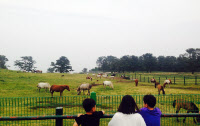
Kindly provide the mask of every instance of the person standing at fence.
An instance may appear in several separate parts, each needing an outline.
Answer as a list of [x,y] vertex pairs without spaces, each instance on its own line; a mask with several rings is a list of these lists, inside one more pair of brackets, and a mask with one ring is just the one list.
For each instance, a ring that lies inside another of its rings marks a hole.
[[140,109],[140,113],[144,119],[146,123],[147,126],[160,126],[160,122],[161,114],[162,114],[159,108],[155,107],[156,103],[156,98],[152,95],[146,95],[143,97],[144,107]]
[[83,108],[85,109],[86,113],[87,114],[82,115],[84,114],[79,114],[77,118],[75,118],[75,124],[74,122],[73,126],[80,126],[78,125],[85,126],[99,126],[100,118],[106,113],[103,111],[96,111],[96,103],[93,99],[87,98],[83,101]]
[[[114,114],[113,118],[111,120],[108,124],[108,126],[146,126],[145,122],[141,115],[138,112],[141,110],[139,110],[135,101],[132,96],[128,95],[127,95],[123,97],[119,107],[118,110],[118,112]],[[137,113],[136,111],[137,110]]]

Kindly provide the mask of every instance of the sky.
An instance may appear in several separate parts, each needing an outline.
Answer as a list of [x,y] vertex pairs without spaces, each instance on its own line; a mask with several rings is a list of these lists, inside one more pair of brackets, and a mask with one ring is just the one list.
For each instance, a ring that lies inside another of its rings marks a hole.
[[188,48],[200,48],[200,0],[97,0],[14,0],[0,0],[0,55],[5,55],[9,61],[5,64],[10,66],[9,69],[18,70],[18,68],[14,65],[14,61],[20,60],[22,56],[32,56],[36,62],[35,66],[40,70],[46,72],[52,62],[56,62],[62,55],[68,58],[72,67],[75,71],[73,72],[79,72],[83,70],[83,68],[91,69],[95,67],[98,57],[111,55],[119,58],[125,55],[131,55],[140,56],[147,53],[151,53],[155,56],[173,56],[177,57],[181,54],[184,54]]

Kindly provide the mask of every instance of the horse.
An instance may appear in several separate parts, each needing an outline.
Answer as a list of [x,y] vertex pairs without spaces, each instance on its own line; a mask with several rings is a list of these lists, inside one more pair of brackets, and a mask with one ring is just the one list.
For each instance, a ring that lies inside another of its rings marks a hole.
[[163,86],[165,87],[168,83],[170,89],[170,84],[172,84],[171,79],[167,79],[169,80],[165,80]]
[[90,76],[86,77],[86,79],[90,79],[92,82],[92,77],[88,77]]
[[152,82],[150,83],[155,83],[156,81],[156,80],[152,78],[150,81]]
[[133,80],[135,81],[136,86],[138,86],[138,79]]
[[126,77],[125,75],[121,75],[121,78],[124,79],[129,79],[130,81],[130,77]]
[[98,80],[99,77],[101,80],[101,75],[97,74],[99,75],[96,76]]
[[37,86],[40,93],[40,89],[42,88],[46,89],[47,92],[47,89],[51,89],[49,88],[51,87],[49,83],[40,82],[40,83],[37,84]]
[[42,70],[32,70],[32,73],[42,73]]
[[159,82],[156,82],[155,78],[154,81],[151,83],[155,83],[155,89],[156,87],[156,86],[160,84]]
[[90,90],[92,87],[92,85],[91,85],[87,83],[88,84],[82,84],[78,87],[77,91],[77,95],[80,95],[81,93],[81,91],[82,89],[84,94],[84,90],[88,90],[88,95],[90,95]]
[[162,89],[163,96],[165,94],[164,87],[159,84],[157,85],[158,89],[158,93],[160,96],[160,92]]
[[53,94],[55,90],[55,92],[60,92],[60,95],[61,97],[63,92],[66,88],[69,92],[70,90],[70,89],[68,85],[52,85],[50,89],[50,91],[53,98]]
[[116,76],[116,74],[112,74],[111,76]]
[[[199,113],[199,110],[197,106],[192,102],[186,100],[180,99],[176,100],[175,101],[174,99],[173,104],[174,109],[176,106],[176,112],[177,114],[180,110],[180,108],[182,108],[188,111],[187,112],[187,113],[191,112],[192,113]],[[199,116],[197,117],[196,118],[197,122],[200,123],[200,116]],[[186,117],[183,119],[183,123],[185,123]],[[194,123],[196,123],[194,116],[193,119]],[[177,122],[179,122],[178,117],[177,118]]]
[[102,77],[107,78],[108,76],[109,75],[106,74],[102,75]]
[[114,87],[111,81],[104,81],[103,84],[105,89],[105,86],[110,86],[113,90]]

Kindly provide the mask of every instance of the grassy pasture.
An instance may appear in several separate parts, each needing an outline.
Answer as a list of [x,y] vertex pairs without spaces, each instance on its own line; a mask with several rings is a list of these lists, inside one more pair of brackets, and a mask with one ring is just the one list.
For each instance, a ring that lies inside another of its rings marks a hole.
[[[110,80],[105,78],[99,79],[98,83],[97,80],[94,76],[92,81],[91,82],[88,78],[86,81],[86,75],[82,74],[71,74],[49,73],[45,73],[41,74],[37,73],[25,73],[14,71],[2,70],[1,68],[0,73],[0,79],[1,93],[0,97],[46,97],[51,96],[49,92],[45,92],[45,90],[41,88],[40,94],[37,90],[37,83],[42,82],[46,82],[50,83],[50,85],[56,84],[61,85],[61,84],[65,84],[69,85],[71,90],[70,92],[66,90],[63,92],[63,96],[72,96],[77,95],[76,90],[79,85],[83,83],[89,83],[102,84],[104,80]],[[91,91],[93,91],[97,93],[97,95],[123,95],[130,94],[128,95],[143,94],[158,94],[158,90],[154,88],[154,84],[146,82],[139,82],[139,86],[137,87],[136,87],[134,82],[130,80],[123,80],[119,78],[116,79],[110,81],[112,81],[114,85],[114,90],[113,90],[108,87],[107,86],[105,90],[102,85],[94,86],[92,87]],[[186,86],[175,84],[177,85],[171,85],[171,88],[165,88],[166,95],[167,94],[199,94],[200,85],[191,84]],[[59,96],[59,93],[55,92],[53,96]],[[165,76],[169,76],[167,74],[172,75],[166,72]],[[62,78],[61,75],[65,75]],[[160,73],[161,75],[164,73]],[[179,79],[178,77],[175,79]],[[81,95],[83,95],[82,92]]]
[[[1,111],[1,116],[8,116],[17,113],[16,116],[46,115],[51,115],[55,110],[55,106],[62,106],[65,108],[64,113],[72,115],[73,114],[77,114],[77,112],[84,112],[81,106],[82,100],[87,97],[85,91],[85,96],[82,92],[80,96],[84,96],[83,98],[77,96],[76,89],[81,83],[94,83],[99,85],[92,87],[91,92],[93,91],[97,93],[97,110],[104,110],[110,114],[115,112],[119,104],[119,100],[126,94],[133,95],[137,95],[154,94],[157,98],[159,102],[158,106],[159,106],[163,113],[175,113],[175,109],[172,108],[171,100],[176,99],[170,95],[175,94],[199,94],[200,85],[191,84],[184,86],[181,84],[171,85],[170,88],[165,88],[166,96],[161,95],[157,96],[158,92],[156,88],[155,89],[153,84],[146,82],[139,82],[139,86],[137,88],[134,82],[130,80],[125,80],[118,78],[111,80],[114,85],[114,90],[108,87],[104,88],[102,84],[104,80],[110,80],[105,78],[99,79],[98,80],[93,76],[93,81],[89,80],[86,80],[86,74],[75,74],[45,73],[41,74],[37,73],[25,73],[14,71],[4,70],[0,69],[0,93],[1,91],[0,98],[8,98],[8,104],[19,104],[20,107],[13,107],[10,105],[6,105],[9,107],[5,107],[2,101],[0,105]],[[63,96],[70,96],[69,98],[63,97],[59,97],[59,93],[55,92],[54,95],[54,99],[50,98],[51,94],[43,89],[39,93],[36,86],[40,82],[47,82],[51,84],[49,85],[56,84],[60,85],[65,84],[69,85],[71,90],[70,92],[66,90],[63,92]],[[185,124],[181,123],[176,123],[175,118],[168,118],[163,120],[165,125],[170,125],[172,121],[174,125],[188,125],[194,124],[191,117]],[[149,75],[149,73],[140,73],[143,74],[147,74],[148,76],[154,76],[157,74],[164,76],[176,75],[177,79],[182,79],[184,75],[191,76],[187,73],[152,73],[152,75]],[[30,123],[33,125],[54,125],[53,122],[55,121],[36,121],[39,123]],[[194,95],[190,97],[183,97],[181,98],[189,99],[200,102],[199,97]],[[135,97],[138,99],[135,99],[139,105],[140,109],[142,106],[142,97]],[[110,119],[102,119],[101,124],[102,126],[107,124]],[[32,121],[20,121],[20,123],[16,123],[16,125],[21,125],[26,124]],[[14,97],[27,97],[22,99],[18,98],[13,103],[12,98]],[[72,119],[70,123],[69,120],[66,123],[72,125],[73,121]],[[182,109],[182,113],[186,113],[186,111]],[[165,100],[169,100],[171,102],[165,102]],[[30,104],[31,100],[34,104]],[[61,77],[62,74],[65,77]],[[9,122],[4,123],[8,124]],[[196,106],[200,107],[200,105]],[[23,106],[20,105],[23,104]]]

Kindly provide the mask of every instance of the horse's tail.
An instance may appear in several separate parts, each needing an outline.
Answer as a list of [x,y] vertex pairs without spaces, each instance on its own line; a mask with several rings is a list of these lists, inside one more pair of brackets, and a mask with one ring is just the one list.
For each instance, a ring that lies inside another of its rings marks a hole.
[[176,100],[174,100],[173,102],[173,106],[175,109],[176,104]]
[[165,93],[164,88],[165,87],[161,86],[161,89],[163,93],[164,96]]

